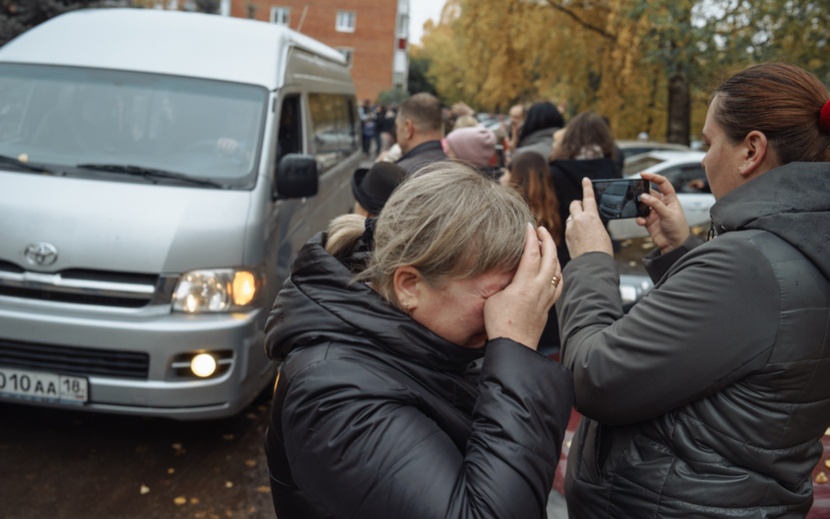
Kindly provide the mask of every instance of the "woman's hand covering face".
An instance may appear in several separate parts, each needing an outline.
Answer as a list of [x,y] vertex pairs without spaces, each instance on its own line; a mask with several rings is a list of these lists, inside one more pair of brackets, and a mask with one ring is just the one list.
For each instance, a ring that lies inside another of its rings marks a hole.
[[503,290],[488,298],[484,307],[484,317],[487,336],[491,339],[502,337],[508,338],[535,350],[547,320],[549,310],[562,292],[562,273],[558,262],[555,243],[549,232],[543,227],[534,230],[532,225],[528,223],[524,250],[519,266],[510,284]]

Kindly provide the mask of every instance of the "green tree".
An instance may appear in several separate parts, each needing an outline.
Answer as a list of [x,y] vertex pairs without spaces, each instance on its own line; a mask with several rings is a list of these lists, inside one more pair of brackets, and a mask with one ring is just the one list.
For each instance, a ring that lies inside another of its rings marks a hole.
[[413,48],[410,55],[408,75],[408,91],[413,93],[426,92],[437,96],[437,91],[431,79],[428,75],[428,71],[430,66],[430,59],[421,56],[417,49]]

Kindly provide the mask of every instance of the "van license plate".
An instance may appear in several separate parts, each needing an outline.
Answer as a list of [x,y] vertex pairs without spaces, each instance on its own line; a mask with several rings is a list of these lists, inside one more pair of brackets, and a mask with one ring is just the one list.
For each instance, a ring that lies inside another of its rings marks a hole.
[[43,401],[58,401],[64,403],[85,403],[88,399],[88,380],[82,377],[69,376],[11,368],[0,367],[0,394],[11,397]]

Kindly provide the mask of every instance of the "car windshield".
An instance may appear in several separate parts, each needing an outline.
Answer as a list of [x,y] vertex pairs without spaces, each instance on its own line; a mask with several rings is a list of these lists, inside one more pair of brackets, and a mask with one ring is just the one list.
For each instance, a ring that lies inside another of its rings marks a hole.
[[[0,68],[0,155],[15,157],[21,161],[49,165],[67,175],[93,175],[97,178],[108,178],[111,173],[103,170],[76,167],[91,164],[121,165],[171,172],[228,188],[249,189],[255,184],[257,164],[269,92],[260,87],[192,78],[107,70],[33,65],[3,64]],[[123,181],[124,175],[111,177]]]

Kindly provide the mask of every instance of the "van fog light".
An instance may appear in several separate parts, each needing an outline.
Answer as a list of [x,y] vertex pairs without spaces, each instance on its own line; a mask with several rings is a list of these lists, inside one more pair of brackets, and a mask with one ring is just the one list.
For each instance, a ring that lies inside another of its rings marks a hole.
[[217,364],[213,356],[206,353],[202,353],[193,357],[190,366],[191,371],[197,376],[202,378],[209,377],[216,372]]
[[175,355],[170,365],[170,369],[167,380],[185,381],[216,379],[225,375],[233,368],[234,360],[234,352],[230,350],[215,350],[201,349],[197,351],[186,352]]

